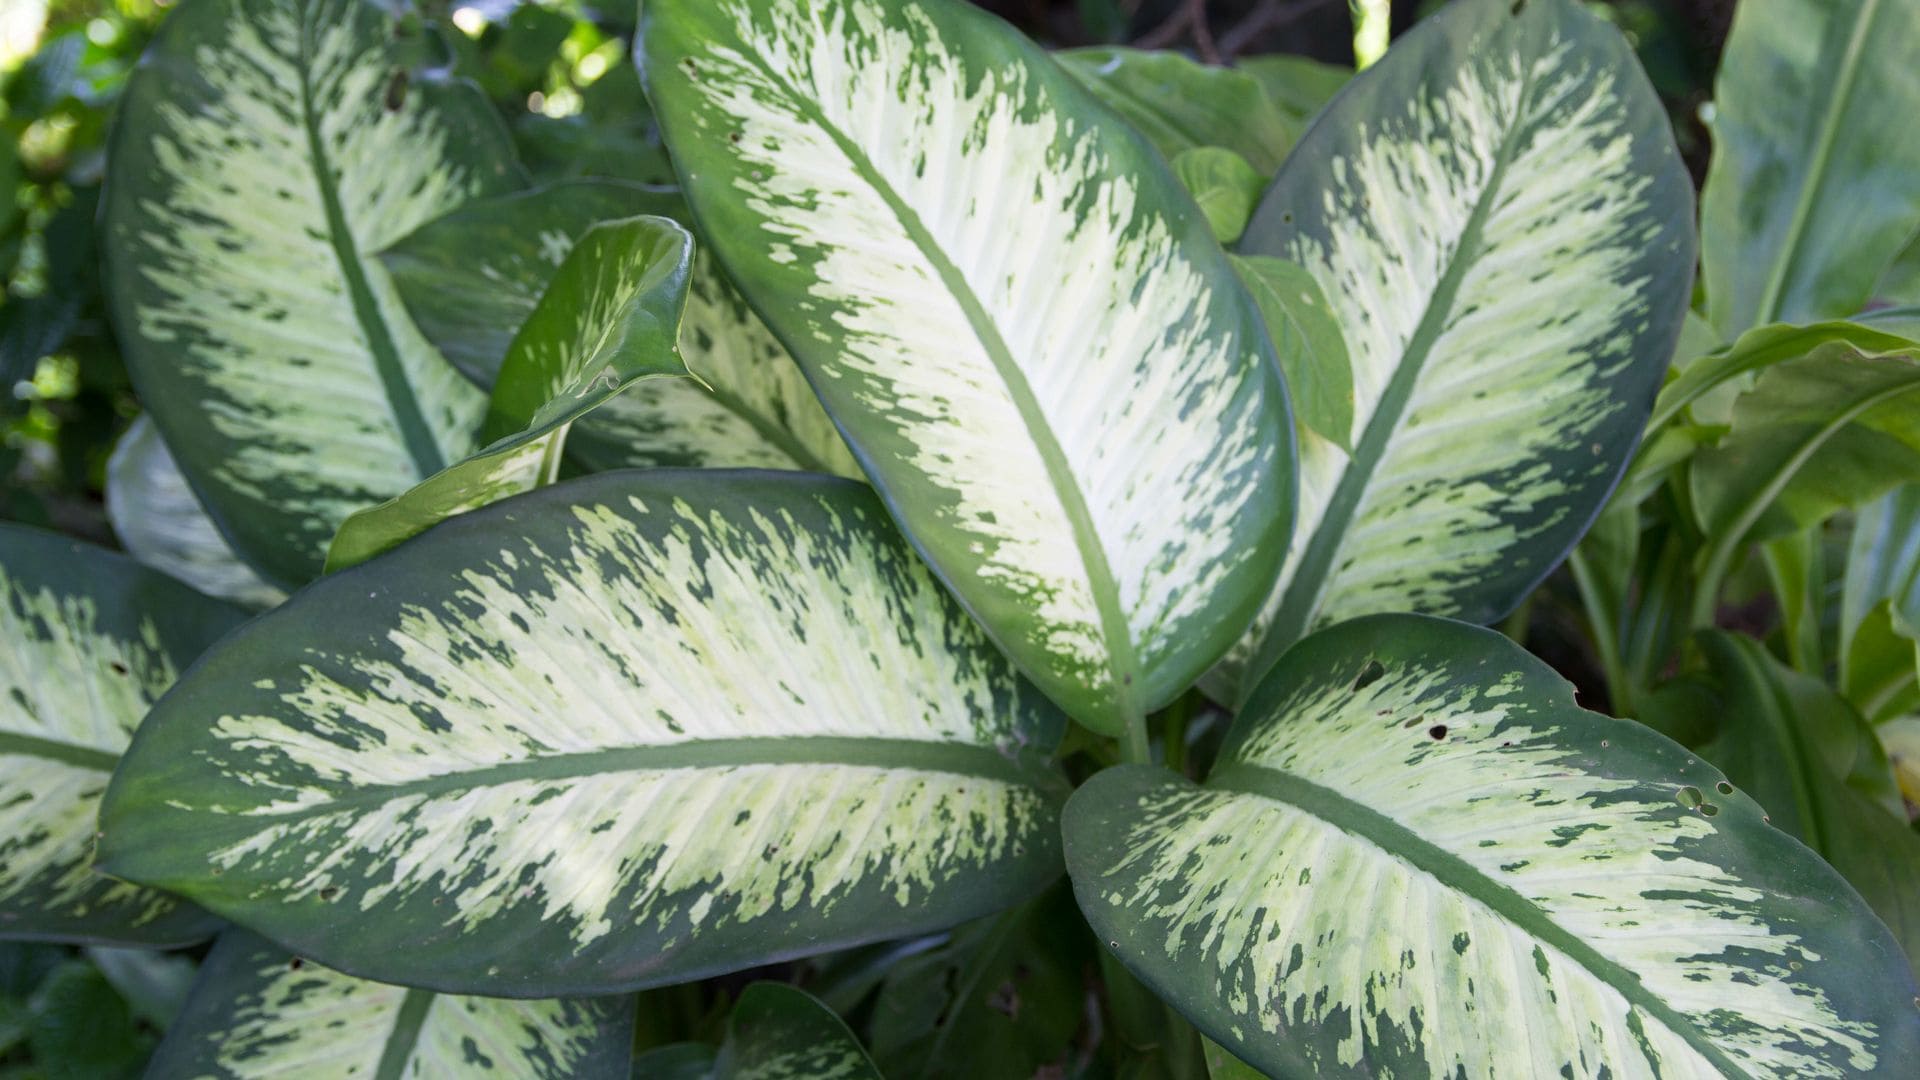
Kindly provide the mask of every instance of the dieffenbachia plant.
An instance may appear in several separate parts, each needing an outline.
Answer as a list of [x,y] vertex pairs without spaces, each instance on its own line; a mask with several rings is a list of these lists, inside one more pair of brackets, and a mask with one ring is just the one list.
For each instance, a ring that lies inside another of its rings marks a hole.
[[[14,638],[31,643],[0,746],[26,753],[10,784],[83,768],[72,798],[7,801],[25,843],[0,842],[0,915],[52,938],[171,944],[225,930],[158,1056],[161,1074],[757,1077],[951,1073],[962,1061],[1178,1075],[1898,1076],[1920,1053],[1901,876],[1874,883],[1866,845],[1831,830],[1835,807],[1896,836],[1891,762],[1849,699],[1782,677],[1759,644],[1701,634],[1694,692],[1740,711],[1693,751],[1647,725],[1578,708],[1567,683],[1483,622],[1519,602],[1579,538],[1634,458],[1630,493],[1679,499],[1685,514],[1643,538],[1637,516],[1610,516],[1600,539],[1685,577],[1699,526],[1767,543],[1776,578],[1796,583],[1797,638],[1819,638],[1808,522],[1888,484],[1827,477],[1865,439],[1920,446],[1902,411],[1913,355],[1898,326],[1765,328],[1675,374],[1659,404],[1677,439],[1640,439],[1682,332],[1694,251],[1691,203],[1667,123],[1621,35],[1568,0],[1458,0],[1352,80],[1268,63],[1229,73],[1136,52],[1055,58],[960,0],[647,0],[635,49],[679,187],[584,179],[527,189],[492,117],[372,0],[183,0],[128,90],[106,205],[115,304],[150,421],[116,461],[115,518],[140,557],[232,595],[228,548],[289,597],[190,660],[242,615],[120,558],[0,532]],[[1852,608],[1903,612],[1893,504],[1855,539],[1887,556]],[[724,1017],[704,979],[785,964],[808,988],[750,986]],[[1865,676],[1888,650],[1864,617],[1847,641]],[[1682,485],[1758,455],[1773,465],[1694,492]],[[58,868],[59,892],[16,869],[22,850]],[[1852,785],[1837,798],[1801,798],[1812,776]]]

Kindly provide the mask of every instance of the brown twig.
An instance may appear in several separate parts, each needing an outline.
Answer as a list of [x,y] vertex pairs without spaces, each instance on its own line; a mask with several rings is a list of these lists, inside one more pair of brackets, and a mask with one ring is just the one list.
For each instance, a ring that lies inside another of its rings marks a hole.
[[1163,48],[1174,43],[1185,33],[1194,15],[1193,5],[1183,3],[1170,17],[1132,42],[1135,48],[1154,49]]
[[1186,5],[1190,12],[1189,22],[1194,43],[1199,56],[1205,63],[1218,65],[1222,62],[1221,54],[1216,45],[1206,13],[1206,0],[1187,0]]
[[1221,36],[1218,43],[1220,54],[1229,59],[1235,57],[1261,34],[1283,27],[1301,17],[1327,5],[1331,0],[1303,0],[1291,4],[1278,0],[1263,0],[1256,8]]

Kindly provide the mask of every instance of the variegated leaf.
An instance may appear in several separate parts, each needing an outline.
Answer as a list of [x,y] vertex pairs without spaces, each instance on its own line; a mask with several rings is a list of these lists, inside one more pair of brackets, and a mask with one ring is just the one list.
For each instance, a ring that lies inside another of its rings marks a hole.
[[1015,903],[1058,874],[1059,776],[1043,763],[1062,721],[1013,671],[900,540],[871,491],[854,482],[800,474],[652,470],[612,473],[566,482],[459,517],[374,561],[315,583],[203,660],[146,723],[103,806],[100,864],[117,876],[171,888],[342,971],[462,992],[548,997],[665,984],[854,943],[935,929]]
[[496,1077],[506,1080],[627,1080],[634,1023],[632,998],[522,1001],[439,994],[352,978],[300,958],[244,930],[228,930],[204,962],[192,995],[151,1061],[147,1075],[158,1078],[346,1080],[462,1080]]
[[207,936],[215,924],[207,915],[156,891],[106,879],[90,868],[97,803],[131,736],[153,703],[208,644],[242,619],[241,612],[119,555],[37,530],[0,524],[0,937],[160,945],[183,944]]
[[1867,305],[1880,276],[1920,226],[1920,142],[1889,131],[1883,118],[1920,111],[1920,18],[1909,0],[1743,0],[1733,20],[1715,84],[1711,126],[1714,148],[1701,199],[1702,273],[1709,316],[1724,339],[1761,324],[1847,317]]
[[134,420],[116,446],[106,469],[105,502],[115,533],[124,548],[143,564],[158,569],[206,594],[259,610],[283,601],[285,592],[267,583],[238,556],[206,512],[179,469],[152,419],[144,414]]
[[[659,380],[634,386],[578,425],[569,437],[569,454],[593,468],[644,467],[752,467],[823,472],[859,477],[860,470],[786,351],[748,308],[706,251],[697,251],[680,342],[681,354],[699,381]],[[641,212],[685,219],[686,210],[677,193],[606,181],[578,181],[473,203],[420,229],[382,255],[405,302],[427,335],[482,386],[491,386],[510,342],[580,233],[597,221]]]
[[581,235],[513,339],[492,391],[482,437],[491,440],[483,450],[388,502],[353,514],[342,526],[327,554],[328,571],[359,563],[451,517],[558,480],[562,454],[574,423],[644,379],[687,374],[677,349],[693,253],[692,236],[667,218],[643,216],[599,223]]
[[1285,394],[1256,310],[1210,235],[1207,223],[1155,152],[1015,30],[958,0],[836,0],[800,5],[760,0],[648,0],[642,37],[649,91],[696,216],[736,283],[785,342],[916,546],[1025,672],[1084,723],[1109,734],[1184,690],[1242,633],[1277,566],[1291,507],[1291,436]]
[[1570,0],[1462,0],[1416,27],[1335,98],[1283,168],[1240,244],[1241,251],[1284,258],[1313,272],[1346,335],[1355,399],[1350,454],[1336,440],[1302,432],[1299,521],[1280,581],[1254,626],[1219,674],[1246,689],[1292,641],[1315,629],[1367,612],[1414,611],[1484,622],[1502,616],[1558,563],[1598,511],[1636,445],[1681,327],[1693,262],[1691,186],[1674,149],[1667,117],[1620,33]]
[[408,71],[391,16],[370,0],[185,0],[165,21],[123,96],[111,155],[105,208],[110,298],[134,383],[190,482],[235,548],[273,584],[290,588],[316,575],[335,527],[356,508],[388,498],[471,451],[485,399],[416,331],[373,252],[472,196],[505,190],[520,181],[503,127],[475,89]]
[[828,1008],[803,991],[780,983],[756,983],[743,991],[729,1019],[728,1030],[711,1074],[714,1080],[881,1080],[881,1075],[846,1024]]
[[1069,803],[1063,828],[1075,890],[1096,932],[1132,970],[1236,1056],[1272,1075],[1823,1077],[1904,1075],[1920,1057],[1916,985],[1891,936],[1849,886],[1810,851],[1765,821],[1761,807],[1716,771],[1648,727],[1579,710],[1568,683],[1499,634],[1445,619],[1386,614],[1349,621],[1296,643],[1251,697],[1203,787],[1147,765],[1099,772]]

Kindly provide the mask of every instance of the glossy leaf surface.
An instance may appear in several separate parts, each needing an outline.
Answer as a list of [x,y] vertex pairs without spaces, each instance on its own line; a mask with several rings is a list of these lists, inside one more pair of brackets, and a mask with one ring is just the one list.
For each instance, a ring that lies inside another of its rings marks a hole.
[[542,998],[673,983],[862,942],[941,928],[1016,903],[1059,873],[1056,809],[1064,784],[1044,762],[1061,720],[1012,670],[899,539],[870,490],[850,481],[791,474],[660,471],[610,473],[553,486],[450,520],[416,541],[310,587],[208,656],[145,725],[103,806],[100,863],[118,876],[167,886],[336,969],[452,991]]
[[1028,676],[1080,720],[1107,734],[1186,689],[1242,632],[1276,567],[1288,525],[1292,474],[1287,400],[1256,312],[1197,211],[1159,156],[1014,29],[958,0],[836,0],[803,6],[759,0],[649,0],[642,34],[648,88],[698,222],[743,292],[788,346],[916,547]]
[[368,0],[187,0],[169,15],[125,90],[111,153],[105,206],[109,283],[119,334],[139,394],[210,514],[244,557],[277,587],[295,586],[317,574],[335,527],[355,509],[390,497],[471,451],[485,399],[418,333],[372,253],[469,198],[505,190],[520,182],[503,127],[484,98],[468,86],[408,71],[392,17]]
[[1795,1077],[1903,1074],[1920,1050],[1913,978],[1888,932],[1842,879],[1803,846],[1763,820],[1762,807],[1684,749],[1641,725],[1579,710],[1567,682],[1499,634],[1444,620],[1391,614],[1346,621],[1291,648],[1240,714],[1204,787],[1149,766],[1125,766],[1097,773],[1070,801],[1064,821],[1070,875],[1097,937],[1213,1040],[1270,1075],[1619,1075]]
[[1409,610],[1482,622],[1502,616],[1556,565],[1598,511],[1635,446],[1681,327],[1693,259],[1690,185],[1673,147],[1668,119],[1618,32],[1567,0],[1467,0],[1425,21],[1340,93],[1287,161],[1240,244],[1241,252],[1282,258],[1308,268],[1331,304],[1351,361],[1354,408],[1349,439],[1302,433],[1300,518],[1281,578],[1250,634],[1231,654],[1221,679],[1263,671],[1289,644],[1312,630],[1362,613]]

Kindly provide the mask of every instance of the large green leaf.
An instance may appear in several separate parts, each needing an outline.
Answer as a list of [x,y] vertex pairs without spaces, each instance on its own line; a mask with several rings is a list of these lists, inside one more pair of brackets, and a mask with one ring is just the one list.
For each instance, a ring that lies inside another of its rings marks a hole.
[[471,451],[485,397],[420,336],[372,253],[472,196],[505,190],[520,182],[504,130],[489,104],[472,87],[409,71],[391,17],[369,0],[185,0],[166,20],[125,90],[111,152],[105,208],[110,294],[130,373],[182,469],[234,547],[274,585],[294,586],[316,575],[336,525],[357,508],[392,496]]
[[1232,1053],[1274,1076],[1347,1075],[1822,1077],[1905,1074],[1920,1054],[1914,981],[1894,941],[1854,891],[1812,852],[1764,820],[1761,806],[1683,748],[1641,725],[1579,710],[1570,684],[1499,634],[1442,619],[1387,614],[1353,620],[1311,636],[1288,651],[1239,716],[1204,787],[1149,766],[1127,766],[1098,773],[1070,801],[1064,818],[1069,873],[1095,931],[1134,971]]
[[105,502],[115,533],[124,548],[142,563],[168,574],[206,594],[254,608],[270,607],[284,599],[285,591],[268,584],[241,560],[209,517],[185,479],[150,417],[143,415],[135,419],[116,446],[106,469]]
[[1920,346],[1889,353],[1868,353],[1844,342],[1823,345],[1804,357],[1765,368],[1734,404],[1729,431],[1714,445],[1697,451],[1688,472],[1694,511],[1707,540],[1693,625],[1707,627],[1717,592],[1744,546],[1820,522],[1839,510],[1864,503],[1904,481],[1920,481]]
[[1872,721],[1878,722],[1920,710],[1920,484],[1899,487],[1862,508],[1856,516],[1843,577],[1838,640],[1840,686],[1846,697]]
[[881,1075],[850,1030],[836,1015],[804,992],[779,983],[757,983],[745,989],[729,1020],[727,1033],[712,1071],[713,1080],[881,1080]]
[[1920,956],[1920,836],[1909,827],[1902,799],[1885,752],[1868,722],[1825,683],[1780,664],[1755,640],[1714,630],[1700,634],[1701,649],[1722,694],[1714,739],[1700,746],[1700,752],[1769,810],[1772,824],[1807,844],[1845,876],[1887,924],[1910,959]]
[[1243,251],[1285,258],[1312,271],[1346,335],[1355,399],[1351,441],[1302,431],[1300,521],[1280,580],[1248,638],[1229,656],[1222,682],[1246,664],[1242,693],[1286,646],[1317,627],[1369,612],[1407,610],[1485,622],[1502,616],[1556,565],[1598,512],[1636,444],[1682,325],[1693,258],[1690,185],[1674,149],[1667,117],[1620,34],[1569,0],[1464,0],[1402,37],[1384,60],[1355,78],[1322,115],[1276,179],[1240,246]]
[[1701,195],[1702,265],[1709,317],[1724,339],[1762,323],[1844,317],[1866,306],[1883,271],[1920,227],[1920,145],[1886,119],[1920,113],[1920,20],[1905,0],[1744,0],[1736,12],[1715,83],[1712,126],[1715,151]]
[[759,0],[649,0],[642,35],[649,91],[696,217],[736,283],[791,350],[916,547],[1022,669],[1077,718],[1108,734],[1183,691],[1242,633],[1278,564],[1292,505],[1290,426],[1285,394],[1256,310],[1210,234],[1208,224],[1154,150],[1014,29],[958,0],[832,0],[803,6]]
[[498,1077],[507,1080],[627,1080],[634,1016],[631,998],[523,1001],[444,995],[353,978],[299,958],[243,930],[229,930],[208,956],[186,1007],[155,1054],[147,1075],[158,1078],[189,1077],[229,1080],[276,1077],[364,1077],[371,1080]]
[[206,657],[145,724],[103,805],[100,865],[113,875],[172,888],[323,963],[359,975],[460,992],[552,997],[671,983],[831,948],[944,927],[1018,902],[1059,873],[1056,808],[1065,786],[1044,763],[1061,719],[1018,677],[899,539],[870,490],[852,481],[798,474],[655,470],[610,473],[553,486],[453,519],[390,553],[313,585]]
[[117,554],[20,526],[0,525],[0,936],[172,946],[208,936],[214,924],[207,916],[161,893],[96,876],[90,867],[96,807],[123,750],[153,703],[208,644],[242,619],[241,613]]
[[574,423],[643,379],[688,374],[677,350],[693,254],[693,237],[670,219],[644,216],[598,223],[581,235],[512,341],[493,388],[482,434],[490,443],[471,457],[433,476],[397,498],[348,517],[328,550],[328,571],[362,562],[445,519],[558,480],[563,450]]
[[[680,341],[681,355],[700,381],[659,380],[634,386],[578,425],[569,438],[571,455],[594,467],[761,467],[862,475],[793,361],[702,249],[696,255]],[[677,193],[606,181],[581,181],[475,202],[422,228],[382,254],[401,295],[427,335],[483,387],[492,385],[511,341],[579,235],[596,222],[639,212],[684,218],[687,212]]]
[[1149,139],[1170,160],[1184,152],[1205,147],[1221,147],[1235,152],[1263,175],[1271,176],[1280,166],[1304,129],[1303,119],[1275,100],[1261,80],[1242,70],[1201,64],[1178,53],[1115,47],[1096,47],[1060,51],[1053,57],[1101,101]]

